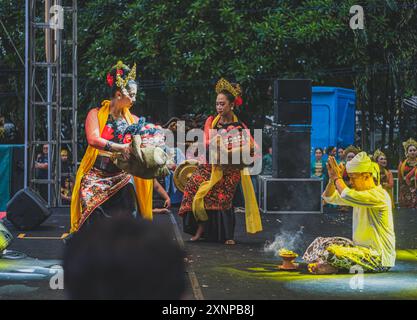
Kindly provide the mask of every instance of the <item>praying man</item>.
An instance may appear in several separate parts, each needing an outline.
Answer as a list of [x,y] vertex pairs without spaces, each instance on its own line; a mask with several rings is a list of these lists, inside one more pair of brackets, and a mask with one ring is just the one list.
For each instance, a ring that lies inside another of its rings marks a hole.
[[371,160],[365,152],[360,152],[350,161],[345,164],[352,188],[347,187],[342,177],[343,165],[338,165],[334,157],[329,157],[327,164],[329,182],[323,194],[323,199],[328,203],[353,207],[353,241],[340,237],[325,238],[321,237],[315,239],[305,252],[303,259],[309,263],[309,272],[317,274],[327,274],[351,271],[353,267],[358,268],[364,272],[385,272],[395,265],[396,254],[395,249],[395,236],[393,222],[391,198],[381,185],[375,186],[374,177],[378,179],[379,175],[379,166]]

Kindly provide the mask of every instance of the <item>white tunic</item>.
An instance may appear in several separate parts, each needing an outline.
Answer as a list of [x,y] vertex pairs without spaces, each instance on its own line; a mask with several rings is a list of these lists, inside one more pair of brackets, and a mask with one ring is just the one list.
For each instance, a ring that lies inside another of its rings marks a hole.
[[388,193],[380,185],[372,189],[364,191],[357,191],[346,187],[341,194],[336,190],[329,198],[323,195],[323,199],[330,204],[353,206],[353,242],[357,245],[367,247],[376,251],[382,256],[382,266],[387,267],[394,267],[396,255],[395,248],[395,237],[393,221],[391,199]]

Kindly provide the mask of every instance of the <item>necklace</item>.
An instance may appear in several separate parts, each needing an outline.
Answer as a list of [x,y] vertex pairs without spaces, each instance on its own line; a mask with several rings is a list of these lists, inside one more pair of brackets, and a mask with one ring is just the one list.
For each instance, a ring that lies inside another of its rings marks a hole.
[[233,120],[233,118],[231,117],[228,119],[221,117],[219,120],[219,124],[227,124],[232,122]]
[[412,166],[416,165],[417,163],[417,159],[412,160],[408,159],[407,158],[407,163]]

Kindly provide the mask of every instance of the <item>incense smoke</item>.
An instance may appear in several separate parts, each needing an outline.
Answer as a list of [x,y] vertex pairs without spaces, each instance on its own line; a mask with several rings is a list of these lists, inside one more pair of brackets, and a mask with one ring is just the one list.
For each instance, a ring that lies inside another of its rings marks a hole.
[[283,231],[275,236],[275,240],[272,243],[268,241],[265,243],[264,250],[265,253],[271,252],[277,255],[279,250],[283,248],[297,252],[302,246],[302,239],[303,231],[304,227],[302,225],[297,232],[293,232]]

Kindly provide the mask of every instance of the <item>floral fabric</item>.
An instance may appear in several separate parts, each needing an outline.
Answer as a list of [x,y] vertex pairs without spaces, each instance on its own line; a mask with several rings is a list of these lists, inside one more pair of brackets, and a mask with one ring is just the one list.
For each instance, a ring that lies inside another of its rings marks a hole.
[[80,226],[85,222],[90,215],[95,209],[106,201],[128,183],[130,182],[131,176],[123,171],[115,174],[113,173],[108,173],[93,167],[82,179],[80,188],[82,213],[80,222]]
[[[232,208],[232,203],[237,186],[240,181],[240,170],[230,166],[223,166],[223,177],[208,193],[204,199],[204,202],[206,210],[227,210]],[[187,212],[192,211],[192,205],[194,197],[201,184],[205,181],[210,180],[212,166],[209,164],[200,164],[197,168],[189,180],[184,190],[183,198],[180,209],[179,214],[183,215]]]
[[399,206],[405,208],[417,208],[417,186],[416,178],[415,174],[417,166],[416,165],[412,166],[407,162],[404,164],[400,164],[399,169]]
[[355,246],[351,240],[340,237],[330,237],[326,238],[322,237],[318,237],[309,246],[303,256],[303,260],[309,263],[327,263],[334,267],[342,270],[343,271],[349,271],[353,267],[358,266],[364,270],[364,272],[386,272],[389,268],[382,266],[382,260],[380,255],[372,249],[360,246]]
[[131,142],[131,136],[132,135],[128,134],[124,136],[124,133],[126,129],[129,125],[127,121],[122,117],[118,118],[119,119],[114,119],[112,115],[110,114],[101,135],[102,138],[113,142],[122,144]]

